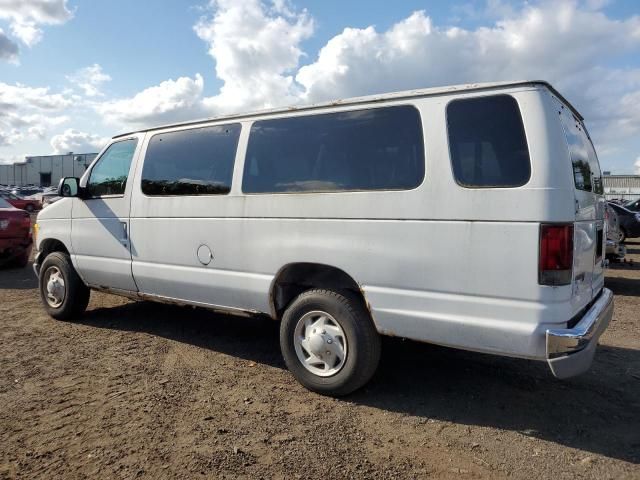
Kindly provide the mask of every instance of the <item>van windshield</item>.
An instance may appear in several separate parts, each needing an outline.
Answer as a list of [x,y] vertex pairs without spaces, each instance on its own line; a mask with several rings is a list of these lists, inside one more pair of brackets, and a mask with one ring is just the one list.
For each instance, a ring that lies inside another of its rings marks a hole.
[[597,156],[590,137],[583,123],[567,108],[561,104],[559,112],[569,150],[573,171],[575,186],[576,189],[603,195],[603,187],[600,168]]

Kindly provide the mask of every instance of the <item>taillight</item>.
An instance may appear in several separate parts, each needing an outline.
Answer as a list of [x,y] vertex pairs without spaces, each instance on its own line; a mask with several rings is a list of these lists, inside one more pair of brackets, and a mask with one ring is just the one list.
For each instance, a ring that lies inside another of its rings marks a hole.
[[574,230],[572,224],[561,225],[555,224],[541,224],[540,229],[539,275],[539,284],[544,285],[566,285],[571,283],[572,275],[573,253],[573,234]]

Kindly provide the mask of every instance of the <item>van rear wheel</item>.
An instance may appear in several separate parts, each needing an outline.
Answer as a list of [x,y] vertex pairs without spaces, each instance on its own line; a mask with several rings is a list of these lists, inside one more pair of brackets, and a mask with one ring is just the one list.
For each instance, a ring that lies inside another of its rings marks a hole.
[[46,257],[41,266],[39,276],[39,291],[44,308],[51,317],[61,320],[69,320],[81,315],[86,309],[90,296],[90,290],[83,282],[73,267],[70,257],[66,254],[61,252],[53,252]]
[[300,294],[285,311],[280,328],[280,345],[285,362],[288,368],[299,382],[310,390],[326,395],[339,396],[346,395],[363,386],[374,374],[380,358],[380,338],[367,311],[360,299],[350,293],[321,289],[313,289]]

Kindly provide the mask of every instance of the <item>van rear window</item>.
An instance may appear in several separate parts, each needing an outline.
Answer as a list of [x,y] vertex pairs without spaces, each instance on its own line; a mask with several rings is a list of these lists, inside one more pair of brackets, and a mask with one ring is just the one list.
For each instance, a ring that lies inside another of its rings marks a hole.
[[506,95],[495,95],[466,99],[454,100],[447,105],[447,120],[449,144],[453,172],[456,182],[465,187],[517,187],[526,184],[530,179],[531,167],[528,147],[521,115],[517,103],[513,97]]
[[257,121],[251,127],[245,163],[242,188],[244,193],[317,192],[411,189],[417,187],[424,178],[424,150],[422,130],[419,112],[413,106],[396,106],[390,107]]

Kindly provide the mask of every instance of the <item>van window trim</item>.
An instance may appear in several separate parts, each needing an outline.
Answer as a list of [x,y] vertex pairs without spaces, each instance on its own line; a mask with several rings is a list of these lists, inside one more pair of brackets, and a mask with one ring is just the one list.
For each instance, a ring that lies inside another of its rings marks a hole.
[[[533,164],[531,160],[531,151],[529,145],[530,144],[522,112],[520,103],[516,97],[509,93],[495,93],[497,94],[477,95],[453,97],[444,104],[444,111],[446,134],[447,149],[449,156],[449,164],[451,175],[455,183],[460,187],[469,190],[484,190],[491,189],[496,190],[515,189],[524,187],[530,183],[533,176]],[[527,179],[524,183],[517,185],[507,185],[503,186],[497,185],[466,185],[459,182],[455,174],[453,166],[453,159],[451,149],[449,130],[448,111],[448,107],[452,102],[479,98],[498,97],[500,96],[513,98],[516,103],[520,116],[529,158],[529,175]]]
[[[144,151],[141,159],[139,188],[141,194],[146,198],[152,199],[159,198],[176,198],[225,197],[232,196],[234,181],[234,173],[236,168],[240,146],[240,142],[245,125],[240,121],[235,121],[230,123],[228,122],[216,123],[205,125],[200,124],[192,126],[181,126],[153,133],[149,137],[145,139]],[[228,192],[222,193],[192,194],[176,195],[178,194],[162,195],[150,195],[144,192],[142,188],[144,166],[146,162],[148,150],[151,141],[155,136],[164,134],[189,131],[206,128],[227,126],[228,125],[238,125],[240,129],[236,143],[235,150],[235,154],[233,159],[231,180]]]
[[107,152],[113,145],[127,141],[136,140],[136,146],[134,150],[125,186],[125,191],[121,194],[113,194],[93,196],[86,196],[83,200],[119,198],[124,198],[126,195],[126,191],[127,187],[130,183],[130,179],[134,177],[135,171],[134,159],[141,143],[140,138],[136,135],[124,138],[120,138],[108,144],[100,155],[94,159],[93,163],[87,172],[88,172],[85,188],[85,193],[90,183],[92,172]]
[[[427,179],[427,166],[428,160],[425,130],[422,113],[421,109],[414,103],[406,102],[400,103],[393,103],[389,105],[374,105],[357,108],[343,108],[335,110],[313,110],[311,114],[308,111],[298,112],[294,115],[275,116],[271,117],[253,119],[247,127],[248,131],[243,160],[242,169],[240,173],[240,180],[239,193],[246,196],[283,195],[312,195],[316,194],[325,195],[356,193],[372,194],[379,193],[395,193],[412,192],[421,188],[425,183]],[[419,129],[422,140],[423,164],[424,167],[422,177],[417,185],[411,188],[386,189],[356,189],[324,191],[312,191],[314,190],[300,191],[270,192],[244,192],[244,175],[247,163],[247,155],[251,134],[251,130],[254,124],[263,121],[276,120],[290,118],[299,118],[347,112],[356,112],[389,108],[404,106],[412,107],[418,113]]]

